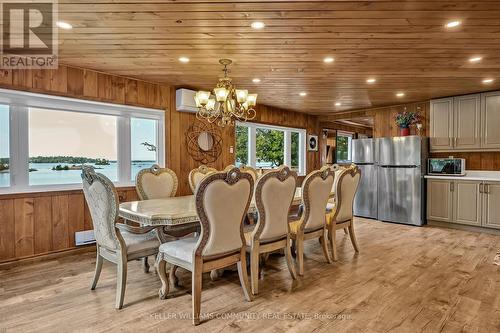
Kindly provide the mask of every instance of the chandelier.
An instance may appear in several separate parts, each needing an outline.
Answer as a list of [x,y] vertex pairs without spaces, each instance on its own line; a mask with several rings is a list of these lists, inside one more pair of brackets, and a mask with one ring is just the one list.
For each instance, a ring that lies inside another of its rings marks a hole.
[[213,91],[213,95],[208,91],[198,91],[195,95],[195,100],[198,111],[195,116],[200,120],[207,120],[210,124],[218,120],[217,124],[222,127],[229,125],[233,126],[236,120],[247,121],[255,118],[257,112],[253,108],[256,104],[257,94],[249,94],[247,90],[241,90],[236,88],[228,74],[229,70],[227,66],[233,62],[229,59],[220,59],[219,63],[224,66],[224,77],[220,79]]

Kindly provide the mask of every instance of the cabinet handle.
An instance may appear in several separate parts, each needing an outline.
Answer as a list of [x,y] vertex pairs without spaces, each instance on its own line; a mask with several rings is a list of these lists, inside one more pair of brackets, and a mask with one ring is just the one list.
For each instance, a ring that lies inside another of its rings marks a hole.
[[484,185],[485,184],[481,183],[479,185],[479,191],[480,193],[484,193]]
[[485,184],[485,192],[486,194],[490,194],[490,184]]
[[454,140],[454,147],[458,146],[457,145],[457,137],[455,137]]
[[451,182],[450,185],[450,191],[453,192],[454,190],[454,182]]

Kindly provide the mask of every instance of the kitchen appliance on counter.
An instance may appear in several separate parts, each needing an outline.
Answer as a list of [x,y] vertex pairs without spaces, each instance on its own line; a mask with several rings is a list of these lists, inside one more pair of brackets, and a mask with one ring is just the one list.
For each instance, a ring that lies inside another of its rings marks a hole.
[[376,143],[375,139],[354,139],[352,142],[352,162],[356,164],[361,170],[361,178],[358,186],[358,190],[354,202],[354,215],[370,218],[377,218],[377,176],[376,153]]
[[465,159],[459,158],[429,158],[428,161],[428,168],[427,170],[429,175],[439,175],[460,176],[465,176]]
[[407,136],[403,137],[381,138],[377,139],[378,147],[378,219],[384,221],[416,225],[423,225],[425,222],[425,184],[424,179],[426,164],[428,153],[428,139],[417,136]]

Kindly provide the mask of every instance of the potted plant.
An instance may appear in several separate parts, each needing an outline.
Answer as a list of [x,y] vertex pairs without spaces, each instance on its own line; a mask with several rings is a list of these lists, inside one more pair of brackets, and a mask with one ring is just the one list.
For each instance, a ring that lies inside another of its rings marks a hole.
[[415,124],[419,122],[420,116],[418,112],[408,111],[404,110],[406,111],[401,112],[396,115],[395,120],[396,123],[400,129],[400,135],[402,136],[406,136],[410,135],[410,126]]

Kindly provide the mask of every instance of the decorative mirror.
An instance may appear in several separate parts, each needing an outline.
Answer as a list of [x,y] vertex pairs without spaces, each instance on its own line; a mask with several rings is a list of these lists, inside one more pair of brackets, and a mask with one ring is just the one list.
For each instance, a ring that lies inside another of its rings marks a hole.
[[191,125],[186,133],[186,142],[189,155],[196,161],[205,164],[216,161],[222,151],[222,137],[219,128],[212,124],[208,124],[204,122],[199,122],[197,121]]
[[206,152],[211,150],[214,144],[214,140],[212,134],[209,132],[204,131],[204,132],[199,133],[197,141],[198,145],[201,150]]

